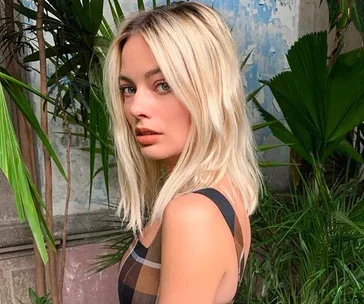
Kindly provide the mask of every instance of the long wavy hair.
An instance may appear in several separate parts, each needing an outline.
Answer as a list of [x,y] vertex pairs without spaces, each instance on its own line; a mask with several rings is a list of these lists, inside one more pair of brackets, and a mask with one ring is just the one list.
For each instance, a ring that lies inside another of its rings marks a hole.
[[[140,13],[124,21],[109,49],[104,68],[104,79],[106,99],[111,117],[111,124],[117,156],[117,165],[121,196],[118,211],[122,218],[135,233],[141,232],[146,219],[153,221],[162,217],[163,212],[169,201],[176,197],[204,187],[213,187],[225,174],[241,195],[249,216],[256,209],[261,183],[261,176],[257,162],[254,140],[248,119],[246,101],[244,95],[237,53],[230,31],[220,16],[214,9],[202,4],[190,2],[184,2]],[[123,97],[119,88],[119,79],[122,50],[128,38],[136,34],[142,35],[151,50],[166,80],[179,100],[189,111],[191,118],[190,132],[183,150],[173,170],[163,178],[161,160],[150,160],[143,156],[126,119],[123,109]]]

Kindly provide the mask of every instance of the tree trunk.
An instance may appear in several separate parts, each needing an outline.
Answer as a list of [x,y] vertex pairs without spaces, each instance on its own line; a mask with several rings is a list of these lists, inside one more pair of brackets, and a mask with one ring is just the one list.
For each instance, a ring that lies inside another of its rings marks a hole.
[[[39,0],[38,3],[36,27],[37,29],[37,37],[39,49],[40,73],[40,92],[45,95],[47,94],[47,73],[46,66],[45,43],[43,33],[43,24],[44,0]],[[50,232],[53,236],[53,215],[52,192],[52,171],[50,155],[45,147],[43,147],[45,174],[45,198],[47,209],[46,220]],[[58,304],[58,294],[57,271],[57,252],[53,250],[48,243],[49,267],[49,274],[51,289],[51,294],[52,304]],[[41,104],[41,126],[46,136],[48,137],[48,125],[47,104],[44,99]]]

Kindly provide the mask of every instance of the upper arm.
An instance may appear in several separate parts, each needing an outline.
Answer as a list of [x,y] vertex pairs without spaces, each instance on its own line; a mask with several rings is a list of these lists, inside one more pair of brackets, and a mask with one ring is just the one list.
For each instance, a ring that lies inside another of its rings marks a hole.
[[160,304],[179,303],[190,303],[209,304],[213,303],[220,282],[226,270],[226,245],[230,238],[226,238],[227,233],[231,235],[230,231],[217,207],[207,198],[201,195],[191,193],[177,198],[171,201],[166,208],[163,215],[162,226],[162,251],[161,255],[162,259],[160,296],[159,301]]

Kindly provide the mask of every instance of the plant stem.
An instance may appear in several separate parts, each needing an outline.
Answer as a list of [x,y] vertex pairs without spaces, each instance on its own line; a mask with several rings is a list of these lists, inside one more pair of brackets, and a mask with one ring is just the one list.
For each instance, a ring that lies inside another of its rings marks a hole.
[[[47,94],[47,76],[46,65],[45,42],[43,34],[43,26],[44,0],[38,0],[36,28],[39,51],[40,73],[40,92],[45,95]],[[47,210],[46,219],[49,230],[53,237],[53,216],[52,193],[52,171],[50,155],[45,147],[43,147],[45,174],[45,199]],[[51,291],[52,304],[59,304],[58,297],[57,270],[56,256],[57,252],[52,250],[52,247],[48,243],[49,267],[49,272]],[[47,103],[42,99],[41,106],[41,126],[46,136],[48,137]]]
[[65,206],[65,211],[63,220],[62,243],[62,251],[60,280],[59,295],[60,303],[62,304],[63,300],[62,293],[63,290],[64,276],[65,269],[66,253],[67,227],[68,227],[68,213],[70,197],[71,189],[71,171],[70,160],[71,134],[71,129],[69,124],[67,120],[66,121],[66,125],[68,137],[68,141],[66,149],[67,167],[67,178],[68,176],[67,185],[67,190]]
[[346,23],[341,27],[339,27],[339,24],[336,24],[335,43],[335,47],[330,56],[329,57],[328,65],[331,66],[333,65],[340,54],[344,46],[344,41],[345,35],[351,22],[351,13],[350,4],[347,12],[348,16],[348,19]]

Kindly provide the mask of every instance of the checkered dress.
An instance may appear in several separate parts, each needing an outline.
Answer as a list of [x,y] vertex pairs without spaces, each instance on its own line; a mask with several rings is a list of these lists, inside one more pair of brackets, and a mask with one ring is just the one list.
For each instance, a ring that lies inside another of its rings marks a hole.
[[[147,248],[136,238],[131,244],[121,261],[120,265],[120,269],[118,287],[119,298],[120,304],[154,304],[158,302],[161,262],[161,227],[151,245]],[[244,265],[243,237],[240,223],[231,205],[224,195],[215,189],[211,188],[206,188],[194,192],[204,195],[212,200],[218,207],[225,219],[234,237],[237,255],[240,259],[239,270],[239,284],[242,277]]]

